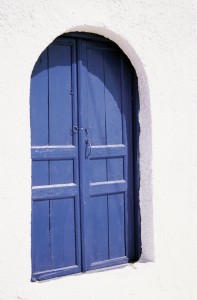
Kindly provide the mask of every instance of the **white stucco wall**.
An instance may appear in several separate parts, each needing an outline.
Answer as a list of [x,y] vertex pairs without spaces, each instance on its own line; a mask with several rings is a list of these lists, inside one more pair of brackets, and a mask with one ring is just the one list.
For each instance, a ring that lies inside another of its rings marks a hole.
[[[196,25],[197,5],[195,0],[156,0],[106,0],[92,1],[84,0],[19,0],[0,0],[0,60],[1,64],[0,95],[0,300],[77,299],[121,299],[144,300],[163,299],[192,300],[197,299],[197,241],[196,237],[197,219],[197,90],[196,78],[197,66],[197,29]],[[64,32],[77,30],[98,33],[110,38],[118,44],[129,57],[138,74],[140,95],[140,123],[141,127],[140,146],[141,159],[140,164],[141,181],[140,198],[142,221],[142,241],[143,253],[140,262],[120,269],[65,277],[40,283],[31,283],[30,232],[31,218],[31,170],[30,147],[29,92],[31,71],[39,55],[52,40]]]

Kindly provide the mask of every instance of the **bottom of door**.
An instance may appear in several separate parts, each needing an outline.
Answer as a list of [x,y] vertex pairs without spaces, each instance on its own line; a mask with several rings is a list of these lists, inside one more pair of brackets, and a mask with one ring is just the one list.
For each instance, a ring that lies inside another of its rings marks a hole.
[[123,257],[118,258],[102,261],[94,263],[91,264],[90,269],[91,270],[93,270],[101,268],[109,267],[117,265],[125,264],[129,262],[129,261],[128,257],[125,256]]
[[81,271],[81,267],[77,265],[75,265],[75,266],[59,268],[60,269],[49,270],[41,272],[39,272],[32,274],[32,276],[31,281],[33,282],[38,281],[45,280],[57,277],[66,276],[64,275],[69,275],[82,272]]
[[[44,272],[38,272],[33,274],[31,280],[32,282],[50,279],[63,276],[79,273],[81,272],[81,267],[77,266],[66,267],[52,270],[42,271]],[[110,267],[118,265],[122,265],[128,263],[129,261],[128,257],[124,256],[124,257],[117,258],[103,261],[92,263],[88,271],[94,270],[97,269]]]

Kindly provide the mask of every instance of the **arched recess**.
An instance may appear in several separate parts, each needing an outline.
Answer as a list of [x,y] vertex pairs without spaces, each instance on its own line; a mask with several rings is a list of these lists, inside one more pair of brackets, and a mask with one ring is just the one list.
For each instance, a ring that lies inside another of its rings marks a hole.
[[[75,33],[70,33],[59,38],[42,53],[32,73],[31,92],[32,168],[32,265],[33,272],[32,280],[39,280],[137,260],[141,252],[139,201],[139,128],[138,119],[139,103],[137,81],[137,77],[134,69],[122,51],[112,42],[100,36]],[[87,197],[96,197],[98,203],[93,211],[94,216],[91,220],[92,207],[96,204],[87,204]],[[92,92],[96,100],[89,110],[90,103],[89,99]],[[113,207],[114,203],[110,203],[110,197],[117,198],[118,207]],[[71,110],[64,110],[66,97]],[[107,93],[110,106],[107,109],[105,97]],[[121,130],[121,142],[116,140]],[[114,82],[114,76],[119,77],[118,82]],[[91,175],[95,178],[87,182]],[[103,98],[103,111],[100,107]],[[97,125],[93,122],[98,117]],[[112,118],[115,113],[117,121]],[[58,99],[62,99],[57,106]],[[102,126],[105,133],[102,135]],[[95,237],[95,233],[101,236]],[[90,251],[91,245],[94,250]],[[104,96],[101,96],[101,89]]]

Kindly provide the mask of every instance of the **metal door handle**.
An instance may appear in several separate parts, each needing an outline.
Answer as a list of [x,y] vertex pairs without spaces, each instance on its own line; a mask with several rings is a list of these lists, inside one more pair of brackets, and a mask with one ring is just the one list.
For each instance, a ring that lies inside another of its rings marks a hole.
[[91,143],[91,127],[87,127],[86,129],[85,127],[85,132],[86,140],[85,138],[86,148],[86,158],[88,158],[90,156],[91,152],[91,146],[92,148]]

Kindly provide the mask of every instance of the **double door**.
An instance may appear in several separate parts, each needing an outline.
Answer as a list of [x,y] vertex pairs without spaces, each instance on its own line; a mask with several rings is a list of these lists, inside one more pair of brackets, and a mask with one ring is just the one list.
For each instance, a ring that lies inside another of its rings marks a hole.
[[121,50],[109,42],[90,41],[78,38],[58,38],[41,54],[33,70],[31,82],[31,136],[32,146],[31,150],[32,160],[32,280],[39,280],[126,263],[132,260],[134,253],[133,171],[132,116],[132,81],[130,65]]

